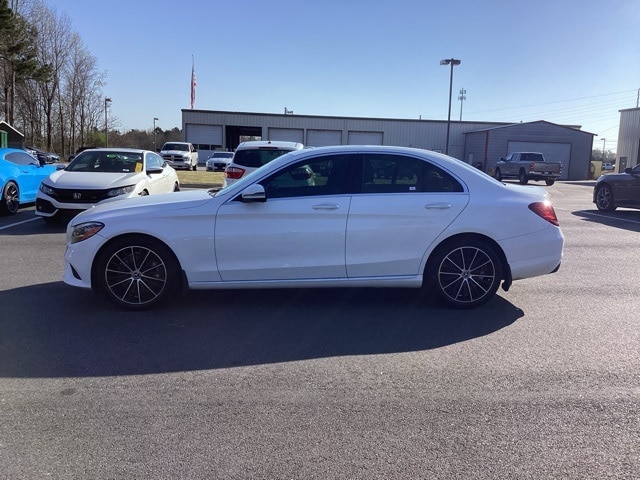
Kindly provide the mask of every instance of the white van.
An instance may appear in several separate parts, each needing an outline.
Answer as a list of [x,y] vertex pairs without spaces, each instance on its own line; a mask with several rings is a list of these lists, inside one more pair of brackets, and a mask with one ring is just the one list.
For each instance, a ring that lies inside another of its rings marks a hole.
[[248,141],[240,144],[237,148],[231,161],[225,171],[224,185],[225,187],[234,183],[238,180],[278,157],[291,151],[302,149],[304,145],[300,143],[283,141]]

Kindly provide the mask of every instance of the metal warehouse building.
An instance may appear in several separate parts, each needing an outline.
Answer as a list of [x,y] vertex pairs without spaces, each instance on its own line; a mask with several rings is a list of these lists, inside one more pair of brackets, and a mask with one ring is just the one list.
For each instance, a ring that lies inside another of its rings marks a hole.
[[[184,140],[193,143],[199,151],[201,160],[206,159],[213,150],[234,150],[240,142],[247,138],[256,138],[273,141],[282,140],[298,142],[308,146],[348,145],[387,145],[412,147],[441,152],[445,151],[447,121],[320,116],[234,112],[182,109],[182,128]],[[450,129],[449,155],[472,164],[481,165],[484,171],[491,173],[497,161],[512,151],[541,151],[550,161],[560,161],[563,165],[563,179],[582,180],[589,177],[590,162],[593,134],[582,131],[577,127],[567,127],[543,121],[517,124],[481,122],[451,121]]]
[[640,163],[640,108],[627,109],[620,110],[620,122],[617,146],[617,170],[622,173],[626,167],[634,167]]

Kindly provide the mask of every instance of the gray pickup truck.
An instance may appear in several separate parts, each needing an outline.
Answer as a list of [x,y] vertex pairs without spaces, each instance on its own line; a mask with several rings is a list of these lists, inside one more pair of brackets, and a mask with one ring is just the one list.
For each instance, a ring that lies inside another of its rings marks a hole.
[[520,184],[527,184],[529,180],[539,181],[543,179],[548,186],[553,185],[556,179],[560,177],[562,168],[561,162],[547,162],[544,158],[543,154],[538,152],[514,152],[509,154],[506,158],[502,158],[496,163],[495,172],[495,178],[500,181],[504,178],[517,178]]

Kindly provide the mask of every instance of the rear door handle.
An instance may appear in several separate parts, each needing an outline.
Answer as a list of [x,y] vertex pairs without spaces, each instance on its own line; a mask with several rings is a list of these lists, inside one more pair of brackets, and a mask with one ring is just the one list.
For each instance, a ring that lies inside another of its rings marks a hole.
[[432,203],[430,204],[426,204],[425,207],[427,209],[437,209],[442,210],[451,208],[453,206],[449,203]]

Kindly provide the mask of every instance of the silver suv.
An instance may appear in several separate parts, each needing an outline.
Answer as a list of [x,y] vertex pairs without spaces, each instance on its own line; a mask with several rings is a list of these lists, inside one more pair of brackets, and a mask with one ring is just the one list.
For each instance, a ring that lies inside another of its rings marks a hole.
[[300,143],[283,141],[251,141],[241,143],[237,148],[231,161],[225,171],[224,187],[234,183],[241,178],[282,155],[292,151],[304,148],[304,145]]

